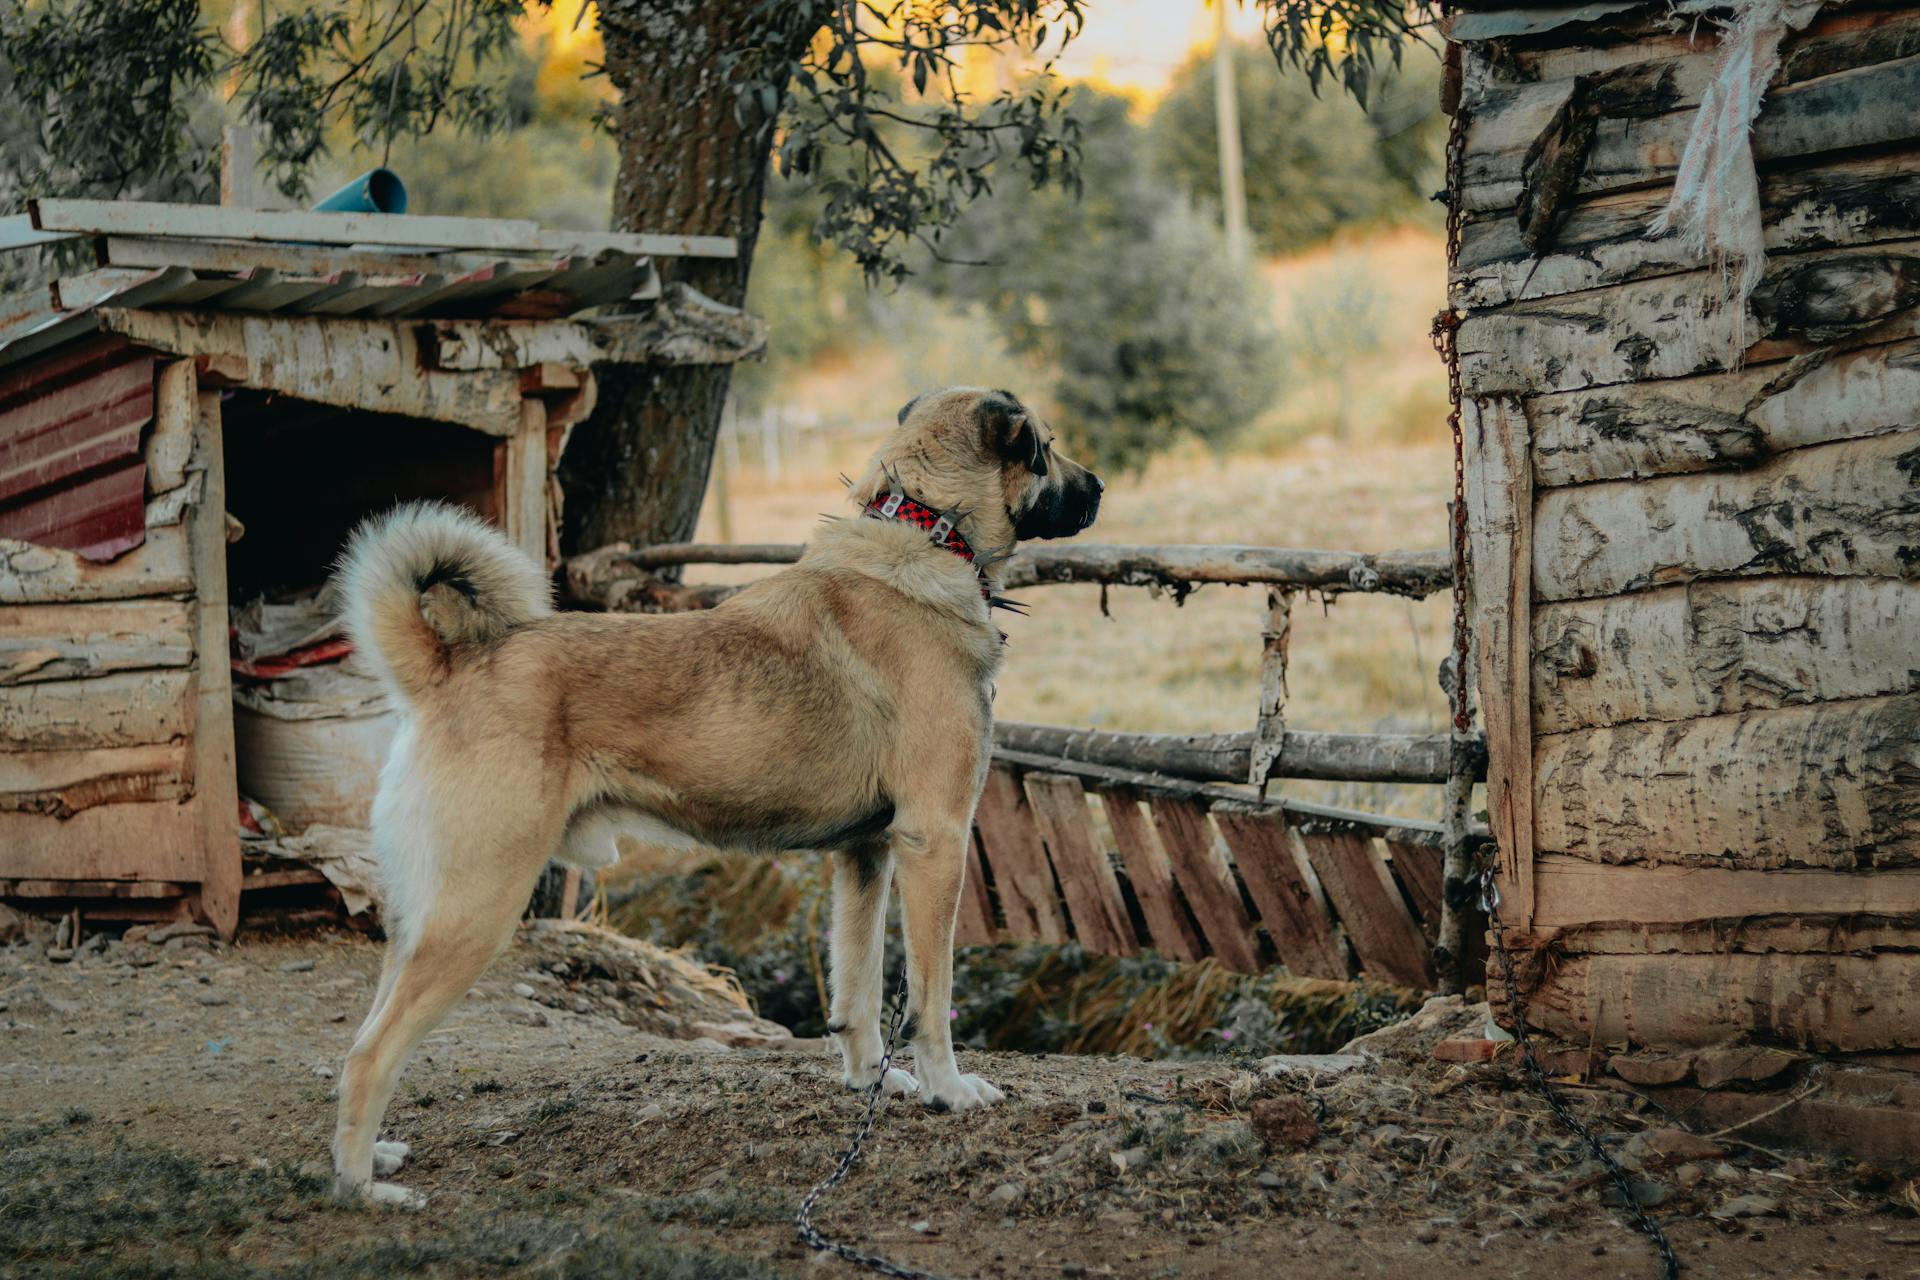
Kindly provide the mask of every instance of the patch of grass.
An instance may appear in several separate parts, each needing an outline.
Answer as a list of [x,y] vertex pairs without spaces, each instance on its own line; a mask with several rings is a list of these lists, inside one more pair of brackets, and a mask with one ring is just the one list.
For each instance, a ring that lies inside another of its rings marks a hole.
[[505,1201],[456,1201],[452,1210],[421,1217],[339,1208],[325,1198],[325,1180],[286,1164],[269,1169],[213,1168],[180,1154],[124,1143],[101,1149],[54,1125],[0,1129],[8,1159],[0,1165],[0,1253],[7,1276],[121,1280],[206,1276],[212,1280],[340,1280],[414,1274],[447,1278],[500,1275],[531,1268],[568,1280],[736,1280],[798,1273],[763,1259],[729,1256],[693,1243],[684,1247],[659,1242],[658,1223],[669,1221],[719,1225],[772,1222],[785,1214],[750,1194],[723,1190],[630,1202],[584,1193],[545,1198],[501,1193]]

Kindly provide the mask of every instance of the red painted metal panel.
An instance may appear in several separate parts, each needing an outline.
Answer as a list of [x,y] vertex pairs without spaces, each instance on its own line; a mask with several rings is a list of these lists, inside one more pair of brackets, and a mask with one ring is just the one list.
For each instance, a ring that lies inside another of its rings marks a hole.
[[140,438],[154,411],[154,354],[115,338],[75,343],[0,376],[0,536],[73,550],[94,561],[110,559],[144,541],[144,460]]

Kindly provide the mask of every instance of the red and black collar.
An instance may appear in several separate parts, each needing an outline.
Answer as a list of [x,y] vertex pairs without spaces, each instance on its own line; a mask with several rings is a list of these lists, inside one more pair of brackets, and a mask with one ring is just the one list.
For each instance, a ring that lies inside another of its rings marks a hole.
[[925,530],[935,544],[975,566],[983,599],[992,600],[991,588],[977,566],[975,551],[958,528],[953,518],[895,490],[871,501],[864,510],[864,515],[876,518],[904,521]]

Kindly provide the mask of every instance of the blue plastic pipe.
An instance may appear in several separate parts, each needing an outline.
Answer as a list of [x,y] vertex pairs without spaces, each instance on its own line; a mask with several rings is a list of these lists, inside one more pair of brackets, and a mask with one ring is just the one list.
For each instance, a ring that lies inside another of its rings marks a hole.
[[377,167],[358,177],[322,199],[311,207],[316,211],[382,213],[403,214],[407,211],[408,201],[406,189],[398,175],[385,167]]

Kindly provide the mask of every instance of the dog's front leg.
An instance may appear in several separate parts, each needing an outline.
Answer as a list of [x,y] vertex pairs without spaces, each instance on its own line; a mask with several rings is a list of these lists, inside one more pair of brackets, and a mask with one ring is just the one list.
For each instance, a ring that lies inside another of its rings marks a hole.
[[1002,1092],[978,1076],[960,1074],[953,1050],[951,1030],[952,965],[958,901],[965,873],[969,826],[965,821],[929,831],[923,843],[904,838],[897,843],[909,976],[909,1018],[923,1102],[937,1110],[964,1110],[992,1105],[1003,1100]]
[[[843,1061],[843,1082],[848,1089],[863,1090],[871,1086],[879,1070],[883,1052],[882,1012],[886,910],[893,863],[887,842],[880,839],[834,853],[833,926],[829,942],[832,991],[829,1028],[838,1043]],[[918,1087],[911,1074],[893,1067],[886,1076],[889,1093],[911,1093]]]

